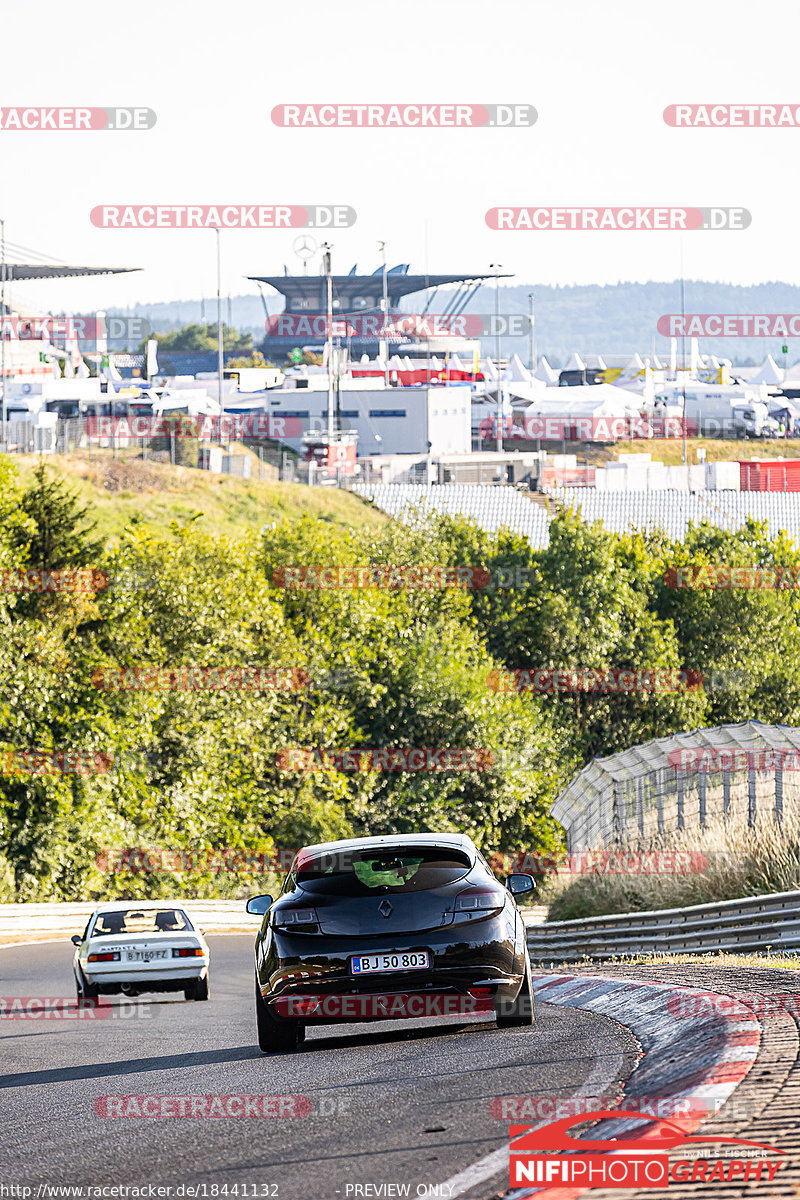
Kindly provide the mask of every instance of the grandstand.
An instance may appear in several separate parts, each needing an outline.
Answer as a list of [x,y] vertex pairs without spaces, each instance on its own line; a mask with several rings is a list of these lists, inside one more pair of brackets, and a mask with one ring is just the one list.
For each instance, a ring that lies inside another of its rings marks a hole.
[[[609,492],[585,488],[559,488],[550,492],[554,505],[576,508],[586,522],[601,521],[608,531],[617,532],[662,530],[673,540],[684,540],[690,524],[705,522],[730,531],[741,529],[749,518],[768,522],[769,534],[774,537],[782,530],[800,545],[800,498],[796,493],[717,491],[690,492],[673,490]],[[410,506],[422,505],[438,512],[463,515],[490,533],[505,527],[529,537],[532,545],[539,550],[548,544],[549,513],[527,495],[507,486],[451,485],[382,484],[378,485],[355,484],[352,489],[392,516],[399,516]]]
[[580,509],[583,519],[590,522],[600,520],[609,531],[622,532],[638,529],[648,531],[661,528],[673,540],[683,540],[690,524],[698,524],[704,521],[721,528],[733,531],[741,529],[749,518],[768,522],[769,534],[774,537],[782,530],[800,544],[800,500],[796,494],[775,492],[742,492],[727,490],[694,492],[676,491],[654,491],[600,492],[584,488],[565,488],[552,491],[553,500],[565,506]]
[[392,516],[402,516],[405,510],[418,506],[451,515],[463,515],[488,532],[495,532],[504,527],[528,537],[535,548],[545,548],[548,543],[549,516],[545,509],[524,494],[511,487],[471,485],[440,485],[429,487],[413,484],[355,484],[352,489]]

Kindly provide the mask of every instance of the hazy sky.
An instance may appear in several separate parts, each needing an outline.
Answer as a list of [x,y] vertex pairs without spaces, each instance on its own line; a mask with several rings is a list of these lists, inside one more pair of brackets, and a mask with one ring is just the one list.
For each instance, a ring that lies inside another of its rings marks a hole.
[[[89,223],[95,204],[349,204],[358,212],[355,226],[332,233],[335,271],[379,266],[377,242],[386,239],[390,263],[405,261],[419,271],[477,271],[499,260],[518,282],[578,283],[675,278],[682,265],[686,276],[744,283],[778,279],[800,283],[796,246],[800,166],[800,129],[672,129],[661,117],[667,104],[683,102],[800,103],[791,67],[800,25],[800,8],[790,0],[676,0],[667,7],[627,0],[410,0],[391,5],[374,0],[305,0],[287,5],[268,0],[169,0],[153,8],[108,3],[0,0],[4,105],[140,105],[157,111],[156,128],[141,132],[0,132],[0,209],[9,239],[68,262],[138,266],[140,274],[122,278],[15,285],[15,295],[37,307],[70,310],[215,294],[215,233],[195,230],[104,230]],[[485,226],[486,209],[498,205],[734,205],[751,210],[752,226],[736,232],[495,232]],[[531,129],[281,129],[270,123],[274,104],[301,102],[533,103],[540,117]],[[257,291],[243,276],[302,270],[291,248],[296,232],[233,229],[223,234],[223,291]]]

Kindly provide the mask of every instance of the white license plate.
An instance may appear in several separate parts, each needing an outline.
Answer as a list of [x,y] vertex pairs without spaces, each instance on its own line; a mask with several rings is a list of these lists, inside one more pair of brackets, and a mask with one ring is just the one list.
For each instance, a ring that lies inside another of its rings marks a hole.
[[351,960],[351,973],[358,975],[374,973],[426,969],[430,966],[428,951],[417,952],[388,952],[369,955],[354,956]]
[[167,950],[127,950],[126,955],[126,961],[149,962],[155,959],[167,958]]

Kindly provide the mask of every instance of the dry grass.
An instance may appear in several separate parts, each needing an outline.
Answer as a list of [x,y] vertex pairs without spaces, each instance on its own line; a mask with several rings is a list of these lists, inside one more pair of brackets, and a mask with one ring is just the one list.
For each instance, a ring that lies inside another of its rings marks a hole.
[[[173,520],[180,525],[195,524],[205,533],[235,537],[258,531],[264,524],[285,519],[292,521],[307,515],[339,526],[358,527],[383,525],[389,518],[370,504],[344,490],[258,480],[258,458],[253,459],[253,478],[248,480],[133,457],[131,453],[114,458],[110,451],[95,452],[91,458],[84,452],[47,458],[48,466],[61,474],[90,510],[101,536],[113,544],[132,520],[147,526],[160,536],[168,536]],[[24,483],[29,482],[38,457],[21,455],[12,459]],[[233,446],[235,453],[246,453],[243,447]]]
[[[706,451],[706,461],[734,461],[753,458],[800,458],[800,439],[739,440],[735,439],[691,438],[687,440],[687,457],[690,464],[697,463],[696,449],[702,446]],[[587,454],[584,442],[567,443],[567,453],[577,454],[579,463],[589,460],[590,465],[600,466],[615,459],[618,453],[649,453],[653,460],[662,460],[668,465],[679,465],[682,461],[682,438],[617,441],[613,445],[590,447]]]
[[664,850],[681,853],[683,864],[691,864],[690,870],[655,873],[625,874],[599,871],[583,875],[557,874],[548,877],[541,890],[541,901],[549,904],[549,920],[562,920],[635,911],[651,911],[800,889],[800,816],[790,809],[780,825],[769,815],[762,816],[752,830],[743,821],[718,819],[704,828],[696,825],[662,840],[653,839],[645,845],[631,845],[621,848],[624,853]]
[[663,952],[637,953],[599,960],[587,956],[579,960],[552,964],[552,969],[574,974],[586,970],[601,973],[605,967],[617,966],[634,967],[647,967],[697,965],[733,969],[745,968],[760,969],[779,969],[800,971],[800,956],[777,952],[747,953],[740,954],[727,951],[704,953],[679,953],[671,954]]

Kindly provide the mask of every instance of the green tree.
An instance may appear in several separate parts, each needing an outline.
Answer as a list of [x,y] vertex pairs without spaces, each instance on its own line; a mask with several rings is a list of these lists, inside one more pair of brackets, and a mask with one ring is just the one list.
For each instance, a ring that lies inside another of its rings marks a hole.
[[[154,335],[160,349],[178,352],[207,352],[216,350],[218,343],[218,324],[208,324],[190,323],[177,330],[159,332]],[[254,351],[252,333],[242,333],[223,323],[223,352],[246,355]],[[148,338],[144,339],[139,346],[139,352],[145,351]]]
[[41,461],[34,469],[32,482],[19,497],[19,507],[31,524],[17,528],[14,535],[17,548],[24,552],[29,565],[35,568],[54,569],[63,567],[93,565],[102,551],[102,542],[92,536],[97,522],[87,520],[90,511],[56,474],[48,474],[48,467]]

